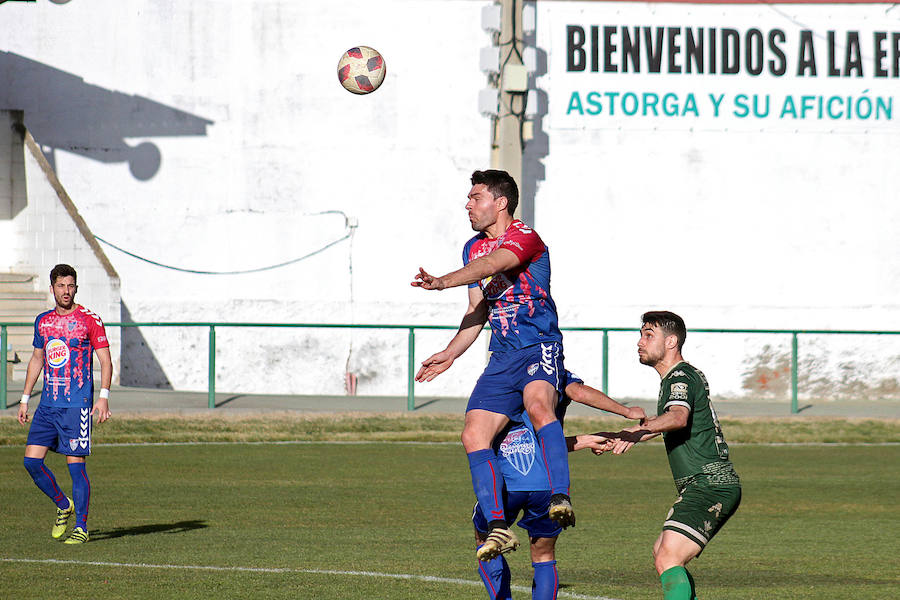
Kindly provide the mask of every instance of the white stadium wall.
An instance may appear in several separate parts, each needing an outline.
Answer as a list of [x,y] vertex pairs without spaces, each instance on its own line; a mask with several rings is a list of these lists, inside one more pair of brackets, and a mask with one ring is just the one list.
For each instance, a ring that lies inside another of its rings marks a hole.
[[[73,0],[67,3],[5,3],[0,8],[5,33],[0,51],[0,76],[13,83],[0,92],[3,108],[18,109],[121,278],[122,319],[136,321],[191,321],[457,324],[466,305],[465,289],[428,293],[408,286],[419,265],[440,274],[459,267],[462,243],[471,235],[463,208],[470,171],[489,166],[490,122],[478,113],[478,92],[487,85],[478,54],[491,40],[481,28],[481,12],[490,2],[471,0],[245,1]],[[526,146],[523,186],[527,214],[552,249],[553,284],[563,326],[633,326],[647,307],[681,311],[690,327],[897,329],[900,289],[898,254],[898,78],[876,78],[871,68],[875,32],[887,31],[887,71],[891,75],[891,36],[900,25],[882,6],[709,6],[558,1],[530,3],[536,17],[537,71],[533,79],[541,99],[536,138]],[[342,394],[347,370],[359,375],[359,394],[406,393],[406,332],[218,328],[217,388],[229,392]],[[592,72],[589,50],[585,72],[567,72],[567,28],[606,27],[685,27],[685,23],[718,30],[783,30],[786,74],[699,74]],[[143,328],[123,332],[122,382],[200,390],[206,387],[206,329]],[[692,335],[686,355],[708,371],[716,392],[740,395],[745,366],[761,357],[767,340]],[[809,29],[818,53],[833,30],[844,45],[850,30],[860,32],[863,73],[828,77],[822,54],[817,77],[796,75],[799,31]],[[335,70],[341,52],[361,43],[376,48],[386,57],[388,76],[379,91],[355,97],[340,87]],[[634,361],[633,333],[611,336],[611,392],[623,396],[653,396],[656,381]],[[483,340],[437,381],[415,388],[418,395],[467,395],[485,359]],[[812,118],[802,95],[892,101],[876,118]],[[796,97],[806,118],[763,117],[733,115],[737,94]],[[568,364],[591,383],[599,382],[599,335],[567,335]],[[656,95],[658,116],[645,106],[609,114],[602,102],[606,94]],[[442,348],[452,331],[418,333],[416,360]],[[132,255],[191,271],[259,271],[223,276],[177,271],[139,260]],[[708,94],[725,95],[732,112],[709,113]],[[665,94],[677,94],[679,116],[664,115]],[[581,113],[571,107],[573,91],[581,94]],[[693,92],[697,114],[684,108]]]
[[[525,148],[536,179],[535,226],[553,244],[554,290],[564,324],[638,326],[642,311],[668,308],[684,316],[689,328],[839,329],[897,329],[900,322],[900,170],[896,165],[900,150],[900,13],[886,5],[706,5],[611,2],[538,2],[536,44],[539,59],[535,82],[544,101],[537,143]],[[814,359],[817,374],[884,381],[900,396],[900,337],[800,337],[800,358]],[[741,394],[745,372],[771,361],[764,346],[782,359],[790,353],[790,336],[690,335],[684,355],[706,370],[715,392]],[[611,335],[610,393],[653,397],[657,384],[636,361],[636,333]],[[569,336],[566,364],[595,382],[600,373],[594,340]],[[688,36],[705,42],[699,63],[688,51]],[[639,45],[637,67],[625,44]]]

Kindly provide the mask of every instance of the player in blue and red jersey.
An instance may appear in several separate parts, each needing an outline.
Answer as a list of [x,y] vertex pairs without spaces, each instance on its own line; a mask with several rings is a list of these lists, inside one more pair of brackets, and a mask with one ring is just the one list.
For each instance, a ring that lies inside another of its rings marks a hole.
[[[559,580],[556,564],[555,545],[562,528],[548,517],[551,494],[545,462],[537,444],[535,434],[526,412],[520,421],[512,421],[496,438],[494,446],[502,478],[502,492],[507,523],[511,526],[521,514],[518,525],[528,532],[533,570],[532,600],[554,600],[557,596]],[[640,407],[627,407],[615,401],[602,392],[584,384],[582,380],[566,370],[564,377],[565,386],[563,395],[556,409],[557,418],[563,422],[568,405],[572,401],[640,421],[647,417]],[[483,581],[490,600],[507,600],[511,598],[510,580],[511,574],[505,556],[501,555],[487,561],[479,561],[478,571]],[[566,441],[570,451],[589,448],[599,455],[610,449],[613,443],[606,433],[567,436]],[[477,547],[485,543],[487,536],[487,521],[477,502],[472,515]]]
[[[112,375],[111,353],[102,321],[96,314],[74,302],[77,285],[77,273],[70,265],[55,265],[50,274],[51,285],[56,307],[37,316],[34,329],[33,354],[27,368],[24,392],[18,409],[18,420],[23,426],[28,420],[28,402],[39,374],[44,371],[44,382],[39,406],[35,411],[26,442],[24,464],[35,483],[57,505],[57,516],[50,535],[56,539],[63,537],[73,513],[75,517],[75,527],[64,543],[71,544],[83,543],[89,540],[87,521],[90,496],[90,485],[84,461],[91,451],[92,416],[96,414],[101,423],[109,418],[108,398]],[[73,486],[72,499],[68,498],[60,489],[53,474],[43,461],[49,450],[65,455]],[[94,404],[93,391],[92,355],[95,351],[101,368],[101,388],[98,400]]]
[[554,411],[562,386],[563,358],[562,340],[555,305],[550,294],[550,266],[548,250],[537,233],[513,217],[518,201],[518,189],[514,180],[505,170],[474,171],[466,206],[472,228],[479,233],[464,246],[463,268],[437,278],[420,268],[411,285],[428,290],[437,290],[466,285],[470,288],[468,308],[458,331],[446,348],[425,360],[416,376],[417,381],[430,381],[450,367],[474,342],[486,322],[490,323],[492,331],[490,362],[479,379],[468,403],[462,441],[468,457],[474,488],[480,504],[488,516],[490,534],[478,553],[480,559],[487,560],[517,547],[519,542],[507,525],[498,485],[496,457],[491,447],[494,438],[510,420],[518,418],[524,408],[537,431],[537,439],[547,464],[552,492],[550,516],[563,527],[574,525],[575,519],[569,495],[569,473],[565,437]]

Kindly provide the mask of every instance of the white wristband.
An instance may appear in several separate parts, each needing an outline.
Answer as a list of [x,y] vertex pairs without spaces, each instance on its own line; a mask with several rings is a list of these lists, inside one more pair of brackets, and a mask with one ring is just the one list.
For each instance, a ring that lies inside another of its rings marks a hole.
[[106,388],[101,388],[100,392],[99,393],[99,398],[102,399],[107,399],[109,398],[110,390]]
[[30,398],[30,394],[23,394],[20,400],[20,404],[28,404]]

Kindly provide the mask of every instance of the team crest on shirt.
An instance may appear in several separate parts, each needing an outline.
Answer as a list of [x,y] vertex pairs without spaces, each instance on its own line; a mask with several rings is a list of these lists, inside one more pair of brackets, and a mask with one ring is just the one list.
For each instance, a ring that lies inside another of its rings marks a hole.
[[73,322],[71,321],[67,323],[67,329],[69,332],[74,331],[76,324]]
[[531,431],[524,427],[509,432],[500,445],[500,452],[507,461],[522,475],[526,475],[530,472],[535,460],[535,451],[536,443]]
[[70,355],[68,345],[60,339],[53,339],[48,342],[45,347],[45,354],[48,365],[53,368],[60,368],[68,363]]
[[688,392],[688,384],[681,382],[671,384],[669,399],[672,400],[687,400]]

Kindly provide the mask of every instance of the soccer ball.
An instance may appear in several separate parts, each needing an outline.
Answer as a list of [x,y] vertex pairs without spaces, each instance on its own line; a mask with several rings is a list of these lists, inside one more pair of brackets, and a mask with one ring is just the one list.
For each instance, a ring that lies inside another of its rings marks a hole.
[[347,50],[342,56],[338,64],[338,77],[342,87],[355,94],[367,94],[376,90],[383,82],[386,72],[385,62],[380,53],[372,48],[364,46],[359,46]]

